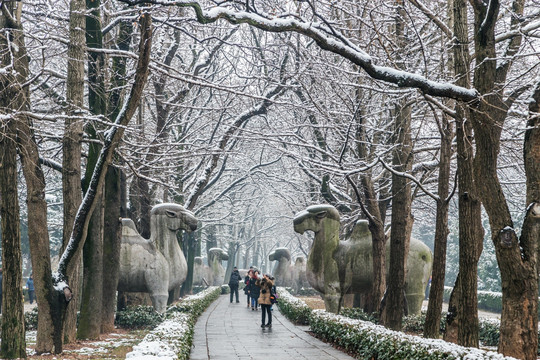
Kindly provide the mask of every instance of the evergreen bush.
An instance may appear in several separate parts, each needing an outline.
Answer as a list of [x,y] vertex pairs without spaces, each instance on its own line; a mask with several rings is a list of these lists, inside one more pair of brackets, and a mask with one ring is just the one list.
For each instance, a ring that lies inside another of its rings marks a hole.
[[134,346],[132,352],[126,355],[126,359],[133,359],[157,357],[164,357],[185,360],[189,359],[193,339],[194,327],[198,318],[210,304],[218,298],[222,291],[222,287],[213,286],[195,295],[187,296],[172,306],[169,307],[165,313],[165,320],[147,335],[139,344]]
[[286,289],[282,287],[278,287],[279,299],[278,304],[280,312],[286,316],[289,320],[296,324],[302,325],[306,325],[309,323],[309,319],[311,315],[312,309],[303,301],[291,295]]
[[120,328],[129,329],[153,329],[164,320],[163,316],[155,311],[152,306],[140,305],[128,306],[125,310],[117,312],[115,320],[115,325]]

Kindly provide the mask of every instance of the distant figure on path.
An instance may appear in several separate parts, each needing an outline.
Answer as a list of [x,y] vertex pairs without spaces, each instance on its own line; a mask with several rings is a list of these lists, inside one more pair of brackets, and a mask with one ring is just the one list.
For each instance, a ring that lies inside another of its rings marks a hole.
[[245,277],[244,280],[245,287],[244,288],[244,293],[246,294],[247,298],[247,307],[249,308],[251,304],[250,297],[249,289],[250,281],[253,271],[253,266],[250,266],[250,268]]
[[30,276],[26,283],[29,299],[30,304],[33,304],[34,299],[35,295],[34,283],[33,278],[33,274],[30,274]]
[[260,294],[260,290],[262,289],[256,285],[256,281],[260,279],[260,274],[258,270],[254,270],[252,273],[251,279],[249,281],[249,292],[251,300],[251,307],[252,311],[254,311],[258,310],[258,301]]
[[234,302],[233,301],[233,296],[235,293],[236,299],[236,303],[239,303],[239,294],[238,290],[239,286],[239,283],[241,279],[241,276],[236,266],[235,266],[232,273],[231,274],[230,279],[228,284],[230,288],[230,303]]
[[[262,314],[262,318],[261,329],[266,327],[271,328],[272,326],[272,314],[271,309],[272,305],[270,297],[272,289],[275,283],[271,280],[271,276],[266,273],[262,279],[257,280],[256,285],[260,288],[260,292],[259,303],[261,306]],[[266,313],[268,316],[268,323],[265,322]]]

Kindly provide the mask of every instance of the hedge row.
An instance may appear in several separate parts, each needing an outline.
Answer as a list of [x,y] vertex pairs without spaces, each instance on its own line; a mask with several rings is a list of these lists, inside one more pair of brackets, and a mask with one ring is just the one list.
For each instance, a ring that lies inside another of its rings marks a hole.
[[[484,310],[497,313],[502,313],[502,293],[498,292],[486,291],[477,291],[478,301],[478,308]],[[443,301],[448,302],[453,289],[452,287],[444,286]],[[540,297],[539,300],[540,303]]]
[[351,319],[344,316],[328,313],[322,310],[312,310],[302,301],[294,297],[283,288],[279,288],[278,291],[280,295],[279,308],[282,313],[294,322],[309,323],[311,330],[317,337],[337,345],[356,355],[360,359],[375,359],[380,360],[413,358],[417,360],[462,359],[504,359],[508,360],[513,359],[494,352],[489,352],[474,348],[466,348],[440,340],[426,339],[390,330],[367,321]]
[[134,346],[132,351],[126,355],[126,359],[134,359],[141,358],[148,359],[165,357],[174,359],[185,360],[189,359],[193,338],[194,327],[197,319],[211,303],[219,297],[222,291],[220,287],[209,287],[209,288],[195,295],[188,296],[183,299],[174,305],[168,308],[165,314],[165,319],[162,323],[149,333],[145,337],[139,344]]

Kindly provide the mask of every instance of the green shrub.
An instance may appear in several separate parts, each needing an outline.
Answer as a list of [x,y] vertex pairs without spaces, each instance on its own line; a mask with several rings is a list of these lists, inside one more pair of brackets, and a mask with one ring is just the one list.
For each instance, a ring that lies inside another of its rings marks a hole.
[[342,315],[349,318],[354,319],[372,322],[372,323],[377,324],[378,324],[378,314],[374,313],[367,313],[362,310],[364,309],[356,308],[341,308],[340,315]]
[[309,319],[311,315],[312,309],[303,301],[297,298],[292,296],[286,289],[282,287],[278,287],[277,290],[279,295],[278,304],[280,312],[286,316],[289,320],[296,324],[305,325],[309,324]]
[[479,337],[481,342],[486,346],[498,346],[499,338],[500,334],[499,330],[500,326],[499,322],[495,320],[483,320],[479,322]]
[[432,360],[447,359],[511,359],[493,352],[488,352],[473,348],[466,348],[440,340],[426,339],[389,330],[381,326],[360,320],[353,320],[340,315],[331,314],[321,310],[314,310],[310,317],[310,328],[316,336],[326,341],[333,343],[346,350],[355,354],[357,358],[362,359],[392,360],[399,359]]
[[24,313],[25,325],[25,329],[28,330],[37,330],[38,320],[38,308],[37,306],[33,308],[32,309],[32,310]]
[[[168,308],[165,314],[165,321],[158,326],[148,334],[145,337],[139,344],[134,346],[131,355],[132,358],[156,357],[157,356],[185,360],[189,359],[193,338],[194,327],[198,317],[202,314],[207,307],[220,296],[222,289],[214,286],[194,295],[187,296],[172,306]],[[159,354],[155,354],[156,349],[159,349]],[[160,344],[156,347],[156,342]]]
[[128,306],[125,310],[117,312],[115,321],[115,325],[120,328],[129,329],[153,329],[164,320],[164,316],[155,311],[152,306],[136,305],[138,306]]

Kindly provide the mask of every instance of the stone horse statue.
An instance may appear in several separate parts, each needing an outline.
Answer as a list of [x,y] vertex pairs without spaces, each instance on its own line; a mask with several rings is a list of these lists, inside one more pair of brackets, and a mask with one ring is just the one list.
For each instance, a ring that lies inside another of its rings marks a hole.
[[295,287],[296,283],[295,278],[296,278],[295,269],[291,264],[291,255],[289,249],[282,247],[276,249],[269,254],[269,261],[277,261],[273,269],[272,275],[275,277],[275,282],[276,286],[291,287]]
[[[335,313],[339,312],[345,294],[364,294],[370,290],[373,279],[372,268],[372,242],[366,219],[359,221],[355,226],[352,237],[346,241],[339,241],[339,235],[340,217],[338,212],[332,205],[314,205],[297,214],[294,219],[294,230],[302,235],[307,230],[314,231],[315,237],[307,260],[307,278],[312,287],[323,294],[326,310]],[[407,261],[407,271],[405,289],[409,313],[416,314],[420,312],[427,282],[431,273],[432,257],[430,249],[420,241],[412,239]],[[389,257],[389,243],[386,251]]]
[[228,254],[224,250],[220,248],[212,248],[208,250],[208,263],[213,275],[213,281],[212,285],[216,286],[220,286],[223,284],[228,282],[228,278],[227,280],[224,279],[225,275],[225,270],[222,264],[222,260],[228,260],[229,258]]
[[188,231],[194,231],[197,227],[197,220],[193,214],[180,205],[169,203],[153,206],[151,213],[151,238],[148,240],[141,237],[131,219],[122,219],[122,234],[120,256],[120,275],[117,290],[127,292],[149,292],[154,309],[161,313],[165,311],[170,291],[178,287],[185,281],[187,274],[187,264],[183,253],[176,237],[176,232],[181,229]]

